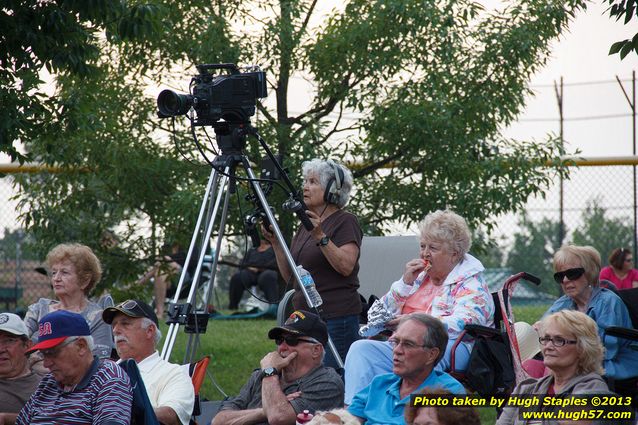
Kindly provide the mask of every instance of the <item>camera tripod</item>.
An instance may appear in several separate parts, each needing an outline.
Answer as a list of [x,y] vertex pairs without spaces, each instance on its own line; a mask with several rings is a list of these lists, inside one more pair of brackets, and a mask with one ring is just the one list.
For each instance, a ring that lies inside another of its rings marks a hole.
[[[192,364],[199,341],[197,335],[205,332],[208,319],[207,311],[192,311],[196,303],[197,288],[201,278],[203,266],[206,255],[205,249],[210,241],[214,226],[219,218],[216,240],[212,257],[211,273],[203,298],[205,310],[215,285],[215,277],[228,214],[230,195],[235,192],[237,183],[236,170],[240,166],[244,169],[254,194],[264,215],[264,224],[269,225],[283,249],[288,265],[304,296],[308,306],[314,306],[302,282],[294,260],[289,250],[262,188],[251,167],[247,156],[242,153],[248,132],[256,137],[272,162],[278,169],[284,181],[290,190],[290,197],[283,207],[296,213],[306,228],[313,228],[312,224],[305,213],[303,203],[295,198],[294,186],[265,142],[253,128],[248,125],[240,126],[229,125],[222,128],[215,128],[216,137],[221,154],[214,159],[203,200],[184,265],[191,264],[191,258],[198,255],[197,264],[185,304],[178,304],[179,295],[186,284],[186,266],[182,271],[173,301],[168,305],[169,327],[161,354],[162,359],[168,360],[174,346],[180,325],[185,325],[185,332],[190,334],[184,361]],[[331,351],[339,367],[343,369],[343,363],[329,335],[327,348]]]

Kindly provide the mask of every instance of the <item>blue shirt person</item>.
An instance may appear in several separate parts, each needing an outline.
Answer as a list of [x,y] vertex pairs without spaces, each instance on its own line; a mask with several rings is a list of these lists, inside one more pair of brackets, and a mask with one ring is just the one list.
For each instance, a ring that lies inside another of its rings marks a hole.
[[350,413],[364,420],[366,424],[404,424],[404,409],[410,399],[410,395],[426,387],[444,388],[455,394],[465,394],[464,387],[446,372],[432,370],[445,352],[448,339],[447,331],[441,321],[424,313],[413,313],[403,317],[397,330],[389,341],[393,346],[393,373],[376,376],[371,383],[355,395],[348,409]]

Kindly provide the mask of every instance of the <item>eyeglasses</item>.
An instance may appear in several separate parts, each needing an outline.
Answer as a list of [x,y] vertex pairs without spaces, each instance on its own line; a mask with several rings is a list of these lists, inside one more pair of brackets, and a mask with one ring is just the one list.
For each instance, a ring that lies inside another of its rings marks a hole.
[[581,267],[577,268],[573,268],[558,272],[554,273],[554,280],[559,284],[563,283],[565,276],[569,280],[573,281],[581,277],[585,273],[585,269]]
[[7,337],[5,338],[0,338],[0,348],[7,348],[12,346],[17,343],[20,339],[21,338],[13,337]]
[[318,344],[320,343],[316,340],[312,339],[306,339],[300,338],[296,336],[290,335],[287,336],[275,338],[275,342],[278,347],[280,345],[284,342],[289,346],[293,347],[298,345],[300,341],[301,342],[305,342],[313,344]]
[[44,350],[40,350],[40,352],[44,358],[55,358],[59,355],[62,348],[76,341],[80,337],[74,336],[76,337],[69,337],[63,342],[57,346],[51,349]]
[[420,348],[428,348],[428,346],[426,345],[420,345],[412,341],[408,340],[403,340],[396,338],[390,338],[388,341],[394,350],[394,348],[399,347],[397,346],[402,345],[404,349],[409,350]]
[[557,347],[561,347],[567,344],[575,344],[578,342],[575,340],[568,340],[562,337],[558,336],[552,337],[545,336],[539,338],[539,342],[542,346],[547,345],[547,343],[551,342],[553,346]]

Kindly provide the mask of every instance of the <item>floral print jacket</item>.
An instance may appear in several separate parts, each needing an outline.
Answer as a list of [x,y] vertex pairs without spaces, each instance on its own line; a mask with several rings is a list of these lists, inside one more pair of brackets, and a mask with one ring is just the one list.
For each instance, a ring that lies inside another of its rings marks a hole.
[[[495,307],[490,293],[482,273],[484,268],[480,261],[471,255],[467,253],[461,262],[456,265],[439,288],[432,302],[431,315],[440,319],[447,327],[450,339],[456,339],[467,323],[487,326],[492,326]],[[390,291],[380,299],[386,309],[394,316],[402,314],[403,306],[408,298],[417,291],[428,275],[423,271],[412,285],[405,284],[402,278],[392,284]]]

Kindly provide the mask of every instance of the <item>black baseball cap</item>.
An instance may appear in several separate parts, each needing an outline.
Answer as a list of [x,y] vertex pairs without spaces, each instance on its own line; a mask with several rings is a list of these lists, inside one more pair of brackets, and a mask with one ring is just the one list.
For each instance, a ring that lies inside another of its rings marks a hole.
[[158,326],[158,319],[152,307],[140,300],[133,299],[131,300],[127,300],[115,306],[109,307],[103,310],[102,317],[105,323],[111,324],[116,314],[121,313],[134,318],[140,318],[144,317],[150,319]]
[[301,310],[297,310],[292,313],[286,321],[283,326],[272,328],[268,333],[268,337],[271,339],[276,339],[285,333],[301,336],[307,336],[315,339],[325,346],[328,341],[328,331],[325,322],[317,315],[313,313]]

